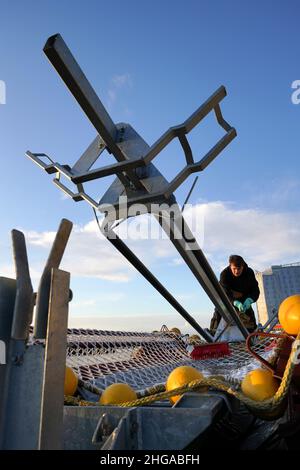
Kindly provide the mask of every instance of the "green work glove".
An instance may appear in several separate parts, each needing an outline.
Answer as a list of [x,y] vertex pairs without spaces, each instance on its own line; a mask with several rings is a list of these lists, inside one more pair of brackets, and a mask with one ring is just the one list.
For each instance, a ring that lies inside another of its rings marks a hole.
[[236,300],[233,303],[233,304],[240,312],[244,312],[244,307],[242,303],[240,301]]
[[244,303],[243,305],[244,311],[246,311],[250,308],[252,303],[254,303],[253,299],[251,298],[247,298]]

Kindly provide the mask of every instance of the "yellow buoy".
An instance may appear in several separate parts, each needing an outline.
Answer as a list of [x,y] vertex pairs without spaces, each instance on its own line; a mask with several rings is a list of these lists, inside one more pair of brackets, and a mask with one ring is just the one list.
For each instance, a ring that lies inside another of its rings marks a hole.
[[200,336],[195,334],[193,335],[192,336],[191,334],[190,339],[196,340],[195,341],[197,340],[201,340]]
[[99,401],[101,405],[110,405],[119,404],[124,402],[136,400],[137,396],[136,392],[127,384],[123,383],[114,383],[106,388],[103,392],[101,396]]
[[249,372],[244,378],[241,385],[242,390],[245,395],[253,400],[257,401],[261,401],[266,400],[273,397],[277,391],[279,385],[279,381],[273,377],[273,375],[271,371],[263,369],[256,369]]
[[170,331],[176,334],[177,335],[181,335],[181,330],[180,332],[179,328],[175,327],[173,327]]
[[280,304],[278,318],[279,316],[279,321],[285,332],[292,335],[297,335],[300,331],[300,295],[293,295],[288,297]]
[[[187,384],[194,380],[200,380],[204,378],[203,374],[192,366],[180,366],[173,370],[170,374],[167,380],[166,385],[166,391],[171,391],[177,388]],[[170,402],[175,403],[179,399],[181,395],[177,395],[170,398]]]
[[201,338],[197,335],[196,334],[194,335],[189,336],[188,341],[189,344],[197,343],[201,342]]
[[77,389],[78,383],[78,378],[77,376],[71,367],[66,366],[65,373],[64,392],[65,396],[73,396],[75,393]]

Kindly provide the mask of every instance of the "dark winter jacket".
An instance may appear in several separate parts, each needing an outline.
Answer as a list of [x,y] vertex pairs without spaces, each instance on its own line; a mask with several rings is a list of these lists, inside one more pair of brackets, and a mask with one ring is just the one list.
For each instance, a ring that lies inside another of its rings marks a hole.
[[[243,271],[241,275],[237,277],[233,275],[229,266],[222,271],[220,277],[220,283],[224,289],[227,295],[231,301],[238,300],[243,303],[249,296],[255,303],[258,298],[260,293],[258,284],[253,270],[245,263]],[[242,297],[235,296],[235,292],[242,293]]]

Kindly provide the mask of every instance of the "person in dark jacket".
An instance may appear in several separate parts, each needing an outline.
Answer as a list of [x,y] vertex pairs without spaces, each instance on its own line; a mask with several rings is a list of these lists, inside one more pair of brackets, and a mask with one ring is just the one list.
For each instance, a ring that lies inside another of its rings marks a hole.
[[[229,265],[221,272],[220,279],[220,283],[235,308],[245,327],[248,329],[249,333],[253,332],[257,326],[254,312],[251,305],[256,302],[260,294],[259,287],[253,270],[249,267],[241,256],[237,255],[231,255],[229,258]],[[220,313],[215,309],[213,317],[211,321],[210,328],[211,333],[214,334],[221,319]]]

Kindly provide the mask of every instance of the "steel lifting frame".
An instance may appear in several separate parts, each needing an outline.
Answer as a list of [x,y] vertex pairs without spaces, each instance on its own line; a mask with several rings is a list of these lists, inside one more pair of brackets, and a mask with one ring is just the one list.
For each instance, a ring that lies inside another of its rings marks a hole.
[[[57,34],[47,40],[44,49],[46,55],[95,128],[98,134],[84,153],[72,167],[55,162],[46,154],[27,151],[26,155],[49,174],[57,173],[53,182],[75,201],[85,200],[95,209],[108,215],[113,220],[119,220],[124,211],[128,214],[133,205],[144,204],[149,212],[152,204],[158,203],[164,206],[164,216],[160,213],[154,215],[204,290],[227,323],[236,325],[244,337],[248,337],[248,332],[242,323],[185,221],[173,193],[187,178],[190,174],[204,170],[236,136],[236,130],[227,123],[221,114],[220,103],[227,93],[223,85],[185,121],[180,125],[171,128],[166,132],[150,147],[129,124],[114,123],[61,36]],[[214,340],[209,333],[200,326],[116,234],[111,225],[107,224],[102,230],[103,234],[185,319],[200,335],[210,342]],[[227,133],[210,149],[202,159],[195,161],[186,135],[206,117],[213,110],[218,123]],[[170,183],[164,177],[151,162],[174,138],[179,138],[186,160],[186,164]],[[115,180],[98,203],[85,191],[83,184],[110,175],[117,175]],[[90,170],[98,158],[105,149],[116,158],[117,163]],[[60,181],[62,176],[75,185],[76,191],[72,190]]]

